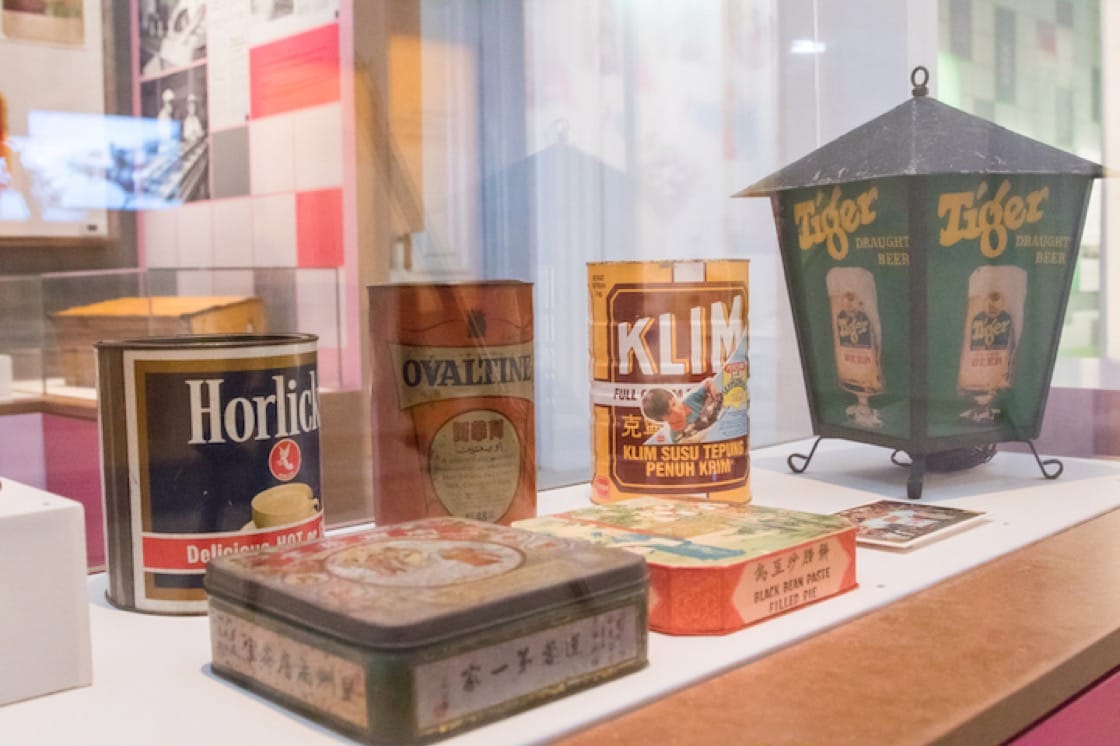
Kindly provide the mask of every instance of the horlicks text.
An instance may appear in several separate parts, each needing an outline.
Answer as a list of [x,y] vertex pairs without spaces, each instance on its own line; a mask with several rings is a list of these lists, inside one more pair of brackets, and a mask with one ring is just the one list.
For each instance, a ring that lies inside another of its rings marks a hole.
[[240,396],[224,399],[222,390],[224,378],[190,379],[186,381],[190,399],[191,436],[188,443],[192,445],[224,443],[228,440],[236,443],[294,436],[320,429],[320,415],[316,372],[310,372],[310,386],[300,389],[296,381],[281,374],[272,376],[274,388],[272,393],[248,397]]

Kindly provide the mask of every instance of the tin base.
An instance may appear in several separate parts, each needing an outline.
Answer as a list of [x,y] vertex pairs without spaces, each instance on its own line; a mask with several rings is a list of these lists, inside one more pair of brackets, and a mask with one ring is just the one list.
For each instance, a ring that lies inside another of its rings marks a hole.
[[104,595],[107,602],[116,609],[155,616],[206,616],[208,612],[206,610],[194,611],[156,611],[141,609],[121,603],[113,599],[107,589]]

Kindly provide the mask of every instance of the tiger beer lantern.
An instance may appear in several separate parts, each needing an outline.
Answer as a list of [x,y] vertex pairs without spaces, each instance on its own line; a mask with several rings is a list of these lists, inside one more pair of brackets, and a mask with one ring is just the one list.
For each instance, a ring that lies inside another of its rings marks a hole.
[[[1101,166],[1030,139],[928,97],[928,72],[919,66],[911,76],[914,97],[735,195],[770,196],[798,341],[816,442],[808,455],[792,454],[787,461],[795,472],[805,471],[821,438],[842,438],[889,447],[909,455],[908,497],[920,498],[925,469],[973,464],[988,459],[999,441],[1032,441],[1039,434],[1093,179],[1102,176]],[[1060,461],[1042,461],[1034,452],[1044,476],[1055,479],[1061,472]]]

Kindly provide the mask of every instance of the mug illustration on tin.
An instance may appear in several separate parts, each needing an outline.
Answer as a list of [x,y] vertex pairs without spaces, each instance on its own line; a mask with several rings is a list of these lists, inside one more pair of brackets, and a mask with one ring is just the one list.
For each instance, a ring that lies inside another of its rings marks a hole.
[[320,510],[320,500],[314,497],[311,485],[303,483],[296,482],[274,486],[264,490],[255,495],[250,502],[252,520],[244,526],[242,530],[248,530],[279,527],[300,522],[315,515]]
[[973,406],[961,412],[960,417],[971,422],[982,423],[994,421],[1001,411],[993,404],[999,392],[1013,388],[1015,355],[1022,330],[1027,281],[1026,270],[1013,266],[986,266],[975,269],[969,279],[966,317],[960,355],[957,386],[961,395],[972,398]]

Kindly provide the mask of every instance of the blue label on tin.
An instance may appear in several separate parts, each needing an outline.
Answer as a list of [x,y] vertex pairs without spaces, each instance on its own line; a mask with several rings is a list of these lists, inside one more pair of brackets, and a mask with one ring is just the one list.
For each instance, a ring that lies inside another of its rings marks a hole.
[[319,495],[319,407],[314,366],[250,371],[224,371],[219,374],[157,374],[144,377],[147,401],[159,403],[149,407],[147,429],[151,530],[169,533],[236,531],[253,519],[250,500],[265,489],[296,480],[311,486],[313,494]]
[[[138,607],[159,610],[189,599],[204,602],[202,587],[206,563],[215,557],[265,546],[295,543],[319,537],[322,530],[319,439],[320,413],[314,352],[295,355],[260,347],[255,351],[269,356],[210,360],[182,359],[182,354],[136,353],[129,379],[135,410],[133,433],[135,459],[132,520]],[[150,606],[141,603],[141,595],[157,602]]]

